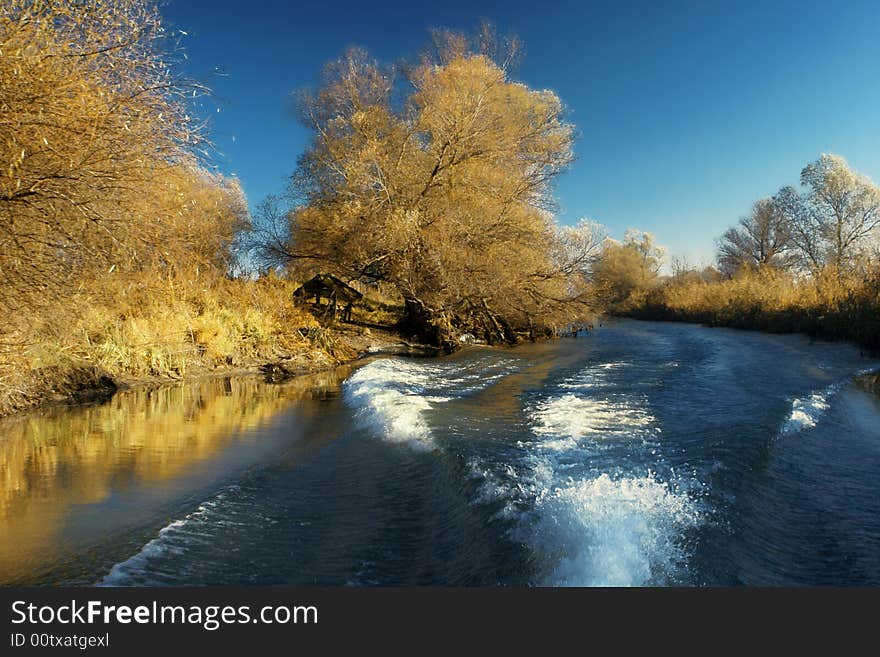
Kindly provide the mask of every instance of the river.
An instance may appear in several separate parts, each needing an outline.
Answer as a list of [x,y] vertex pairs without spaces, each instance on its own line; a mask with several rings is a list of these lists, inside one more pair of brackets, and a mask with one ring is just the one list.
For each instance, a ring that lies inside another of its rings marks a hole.
[[390,357],[274,386],[248,377],[121,393],[103,405],[51,409],[0,421],[0,583],[7,585],[505,585],[509,586],[752,585],[880,585],[880,398],[859,384],[859,375],[880,366],[851,345],[682,324],[614,321],[584,336],[506,349],[472,347],[448,357],[429,359]]

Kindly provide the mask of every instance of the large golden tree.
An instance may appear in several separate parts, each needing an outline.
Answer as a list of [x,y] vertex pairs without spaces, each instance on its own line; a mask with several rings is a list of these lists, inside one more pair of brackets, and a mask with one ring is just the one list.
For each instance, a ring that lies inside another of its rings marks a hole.
[[512,338],[511,327],[554,322],[578,295],[570,264],[560,261],[550,182],[572,161],[573,128],[564,120],[562,103],[552,91],[532,89],[509,78],[508,58],[499,58],[457,34],[437,34],[433,56],[424,56],[416,65],[384,68],[357,49],[327,66],[320,89],[301,97],[301,116],[314,135],[310,146],[301,158],[293,181],[300,205],[291,215],[290,243],[285,251],[301,271],[331,270],[350,279],[364,277],[392,282],[406,302],[408,318],[439,340],[447,339],[456,328],[483,328],[492,336]]

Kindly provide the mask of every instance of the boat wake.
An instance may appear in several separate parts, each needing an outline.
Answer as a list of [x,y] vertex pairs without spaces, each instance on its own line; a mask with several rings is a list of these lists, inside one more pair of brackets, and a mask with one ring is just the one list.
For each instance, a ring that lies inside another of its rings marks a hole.
[[[557,386],[562,392],[535,403],[529,414],[534,441],[521,442],[522,455],[518,463],[494,474],[474,467],[485,479],[481,497],[503,502],[503,514],[514,520],[513,538],[530,546],[543,565],[539,576],[541,585],[564,586],[640,586],[681,582],[687,570],[687,532],[700,524],[702,516],[695,498],[689,492],[696,485],[671,473],[664,482],[656,472],[644,469],[646,444],[658,439],[662,432],[655,417],[637,402],[615,394],[613,382],[606,377],[622,365],[608,363],[589,367]],[[605,454],[612,447],[616,454]]]
[[228,487],[210,499],[200,504],[196,510],[181,519],[173,521],[159,531],[157,536],[142,547],[140,551],[124,561],[115,564],[107,575],[97,582],[95,586],[151,586],[167,584],[165,580],[174,581],[178,572],[163,573],[162,564],[185,558],[187,552],[195,545],[211,544],[213,532],[220,528],[238,524],[245,527],[245,520],[234,520],[235,513],[230,513],[230,502],[233,509],[240,504],[241,488],[234,485]]
[[469,363],[463,366],[455,362],[432,363],[391,358],[377,360],[357,370],[343,384],[344,398],[347,404],[355,409],[361,426],[374,431],[388,441],[408,444],[418,449],[433,449],[435,445],[427,419],[427,413],[436,406],[483,389],[517,369],[517,361],[513,359],[491,360],[487,357]]
[[686,567],[687,554],[681,539],[686,530],[697,525],[701,517],[687,493],[677,492],[667,483],[659,481],[654,475],[613,477],[604,472],[597,476],[571,481],[562,486],[552,484],[541,489],[535,504],[538,519],[529,530],[531,543],[542,552],[554,555],[554,564],[546,575],[546,583],[558,586],[638,586],[674,583]]
[[812,393],[809,397],[793,399],[791,411],[784,423],[781,432],[782,436],[796,433],[804,429],[814,427],[821,416],[828,408],[828,399],[837,389],[829,388],[822,392]]
[[810,395],[792,400],[790,413],[785,420],[780,431],[780,436],[789,436],[814,427],[828,409],[832,398],[855,378],[878,371],[876,367],[860,369],[845,380],[836,382],[819,391],[814,391]]
[[640,408],[603,399],[580,397],[570,392],[539,403],[531,414],[533,421],[532,432],[538,436],[546,439],[541,446],[545,449],[563,449],[571,447],[580,440],[587,437],[594,439],[614,437],[632,437],[650,430],[655,422],[655,418]]

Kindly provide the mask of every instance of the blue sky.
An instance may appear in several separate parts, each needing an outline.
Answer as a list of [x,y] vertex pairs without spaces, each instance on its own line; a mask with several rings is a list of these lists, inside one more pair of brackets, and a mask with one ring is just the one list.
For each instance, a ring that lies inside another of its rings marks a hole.
[[419,52],[432,26],[471,30],[486,18],[503,33],[514,33],[525,43],[525,59],[514,76],[532,87],[553,89],[560,95],[579,134],[576,163],[558,182],[556,193],[561,205],[560,222],[571,223],[586,215],[606,225],[615,237],[631,226],[651,231],[675,255],[684,255],[694,264],[712,259],[715,238],[748,209],[753,201],[797,180],[801,167],[824,151],[840,154],[876,181],[880,175],[880,2],[742,1],[712,2],[521,2],[514,0],[499,2],[320,2],[201,0],[170,0],[162,11],[173,28],[186,31],[187,73],[215,90],[202,109],[210,117],[220,170],[239,175],[252,206],[268,193],[281,193],[309,136],[288,111],[289,93],[314,84],[322,64],[353,44],[364,47],[381,60],[392,61]]

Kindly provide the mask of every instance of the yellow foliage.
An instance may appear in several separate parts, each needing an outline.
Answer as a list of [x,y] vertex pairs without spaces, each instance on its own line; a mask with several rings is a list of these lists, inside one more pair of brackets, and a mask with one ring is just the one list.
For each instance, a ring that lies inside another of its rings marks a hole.
[[801,332],[834,339],[852,339],[873,348],[880,347],[880,271],[866,276],[840,277],[836,269],[830,267],[812,276],[798,277],[771,267],[756,270],[744,270],[732,278],[707,280],[697,276],[676,277],[641,294],[633,303],[631,314],[640,317],[702,322],[715,325],[783,332]]
[[236,236],[248,226],[247,202],[237,180],[209,172],[197,155],[203,139],[187,101],[197,90],[176,75],[156,3],[151,0],[92,0],[85,2],[6,0],[0,9],[0,320],[0,414],[100,383],[109,376],[117,379],[148,377],[180,378],[196,370],[245,365],[313,347],[308,336],[316,321],[292,306],[293,283],[270,276],[255,281],[227,279]]
[[508,328],[573,319],[574,275],[553,258],[558,252],[555,225],[547,209],[553,206],[551,182],[572,160],[573,127],[565,121],[563,104],[553,92],[533,89],[510,79],[507,62],[497,61],[459,35],[447,34],[437,56],[404,69],[412,92],[402,105],[396,101],[391,73],[357,49],[327,67],[321,88],[302,99],[302,115],[314,138],[294,178],[307,202],[291,214],[291,241],[285,251],[301,256],[293,260],[302,275],[329,270],[346,280],[366,276],[391,283],[406,301],[407,320],[414,332],[429,340],[446,340],[454,330],[486,328],[492,334],[512,333]]
[[271,275],[256,280],[230,279],[213,272],[197,276],[181,273],[155,280],[143,275],[107,275],[100,283],[101,294],[83,291],[69,299],[72,305],[55,316],[36,316],[19,329],[19,334],[27,333],[28,339],[7,353],[6,361],[0,361],[0,414],[27,404],[28,398],[45,398],[44,390],[28,390],[28,381],[45,385],[36,372],[58,368],[59,372],[88,365],[121,380],[147,377],[180,378],[197,371],[207,371],[220,367],[246,367],[315,348],[311,332],[319,326],[312,316],[293,305],[292,294],[297,284]]

